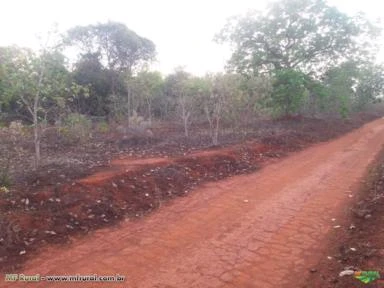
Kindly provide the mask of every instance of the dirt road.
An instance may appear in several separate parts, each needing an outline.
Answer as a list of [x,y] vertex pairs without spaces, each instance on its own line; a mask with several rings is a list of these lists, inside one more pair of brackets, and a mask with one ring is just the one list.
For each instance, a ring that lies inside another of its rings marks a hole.
[[327,232],[334,227],[345,212],[354,190],[369,164],[380,150],[384,142],[384,119],[379,119],[334,141],[317,145],[272,164],[253,174],[233,177],[222,181],[205,184],[186,197],[178,198],[151,215],[139,221],[124,222],[117,227],[99,230],[86,237],[76,240],[69,246],[49,248],[27,264],[23,274],[30,275],[38,273],[42,275],[85,274],[114,275],[118,274],[127,276],[124,284],[66,283],[0,283],[1,287],[154,287],[162,288],[181,287],[300,287],[308,274],[311,266],[316,263],[326,241]]

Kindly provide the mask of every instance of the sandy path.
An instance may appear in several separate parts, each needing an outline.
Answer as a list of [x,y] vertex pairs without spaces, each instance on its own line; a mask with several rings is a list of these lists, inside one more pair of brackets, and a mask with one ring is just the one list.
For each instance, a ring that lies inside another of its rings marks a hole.
[[203,185],[188,196],[177,199],[142,220],[122,223],[114,228],[103,229],[75,241],[72,245],[50,248],[33,260],[28,262],[23,273],[29,275],[35,274],[48,275],[76,274],[125,275],[127,280],[122,284],[101,283],[9,283],[0,282],[0,287],[154,287],[162,288],[199,287],[300,287],[308,273],[308,267],[317,262],[328,232],[338,221],[332,222],[331,218],[337,218],[346,208],[354,188],[364,174],[369,163],[373,160],[384,144],[384,119],[380,119],[335,140],[317,145],[272,164],[253,174],[233,177],[217,182]]

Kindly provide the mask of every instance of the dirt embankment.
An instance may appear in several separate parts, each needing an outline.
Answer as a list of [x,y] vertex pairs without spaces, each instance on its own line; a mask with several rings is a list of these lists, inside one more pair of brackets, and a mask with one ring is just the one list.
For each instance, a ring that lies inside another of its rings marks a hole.
[[85,178],[65,185],[38,190],[31,193],[14,195],[2,199],[0,206],[5,216],[0,224],[2,235],[1,257],[2,267],[8,270],[12,264],[29,257],[31,253],[45,243],[64,243],[69,240],[69,236],[78,233],[86,233],[93,229],[111,224],[125,217],[137,218],[152,211],[162,205],[166,201],[172,198],[185,195],[195,187],[203,182],[217,180],[233,175],[251,172],[257,169],[264,160],[283,154],[276,146],[253,143],[248,143],[230,148],[193,153],[185,157],[136,159],[124,158],[113,161],[111,167]]

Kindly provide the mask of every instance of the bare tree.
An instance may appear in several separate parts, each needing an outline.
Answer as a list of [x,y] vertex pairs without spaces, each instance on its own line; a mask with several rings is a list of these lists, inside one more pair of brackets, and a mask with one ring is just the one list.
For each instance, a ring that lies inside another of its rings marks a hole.
[[209,92],[203,99],[204,110],[209,124],[209,130],[213,145],[218,145],[219,141],[218,141],[221,125],[222,120],[231,108],[230,105],[233,99],[237,98],[242,92],[240,88],[241,80],[241,76],[232,74],[217,74],[210,78],[211,84],[210,94]]
[[180,69],[179,69],[173,74],[169,75],[165,81],[165,88],[166,92],[171,98],[175,103],[176,107],[176,113],[183,123],[185,137],[189,137],[189,127],[191,123],[192,117],[192,111],[194,107],[193,96],[190,92],[191,79],[191,75]]

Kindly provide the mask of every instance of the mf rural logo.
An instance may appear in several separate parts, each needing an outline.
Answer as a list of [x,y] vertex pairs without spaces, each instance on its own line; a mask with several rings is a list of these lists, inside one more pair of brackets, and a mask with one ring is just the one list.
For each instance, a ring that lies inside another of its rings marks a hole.
[[381,278],[379,271],[361,271],[347,270],[340,273],[340,276],[343,276],[350,275],[356,279],[357,279],[366,284],[368,284],[378,280],[384,280],[384,278]]

